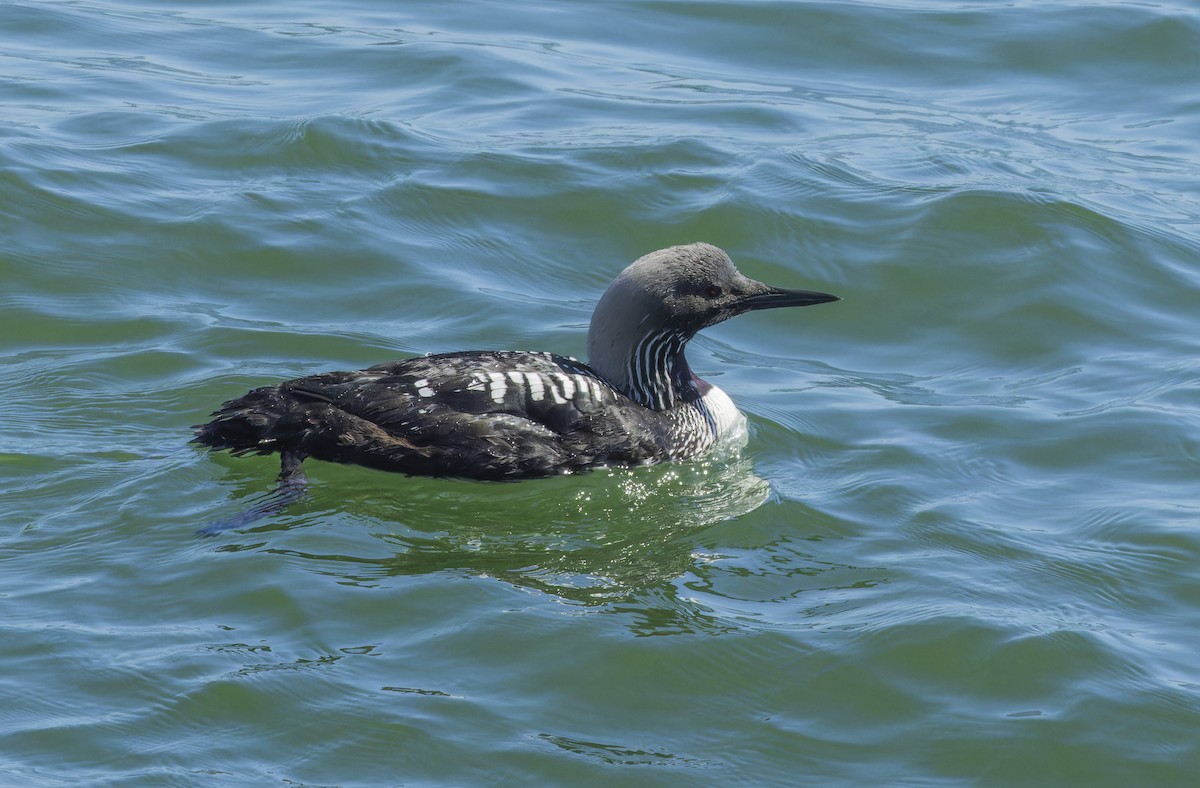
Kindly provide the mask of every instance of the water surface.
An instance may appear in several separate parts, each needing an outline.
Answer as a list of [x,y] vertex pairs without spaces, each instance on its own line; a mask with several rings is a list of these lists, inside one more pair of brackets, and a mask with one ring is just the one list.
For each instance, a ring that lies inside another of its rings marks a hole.
[[[1200,354],[1197,345],[1200,243],[1200,9],[1193,3],[735,2],[301,3],[14,2],[0,8],[0,557],[0,772],[11,785],[1188,785],[1200,769],[1200,505]],[[649,250],[699,239],[719,244],[756,279],[841,294],[840,304],[748,316],[708,331],[689,350],[693,368],[728,391],[750,418],[751,440],[740,458],[505,485],[415,479],[312,462],[310,498],[247,529],[200,540],[192,532],[269,490],[276,460],[206,455],[187,445],[189,428],[223,400],[277,379],[450,349],[520,347],[582,356],[591,305],[622,266]]]

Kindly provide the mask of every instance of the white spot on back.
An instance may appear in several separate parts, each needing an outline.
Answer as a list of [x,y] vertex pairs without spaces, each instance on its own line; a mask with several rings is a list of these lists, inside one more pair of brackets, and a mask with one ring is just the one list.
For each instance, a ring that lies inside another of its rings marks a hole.
[[591,387],[593,399],[598,402],[602,399],[602,391],[600,383],[593,378],[585,378]]
[[[555,385],[555,380],[548,376],[545,379],[546,385],[552,397],[557,404],[566,404],[568,400],[563,397]],[[560,374],[556,376],[561,378],[566,377]]]
[[530,392],[530,395],[533,401],[540,401],[544,399],[545,393],[545,387],[543,382],[541,376],[535,373],[526,372],[524,375],[525,380]]
[[574,398],[576,387],[574,382],[571,377],[560,373],[556,375],[562,382],[563,393],[564,397],[569,400]]
[[503,403],[507,388],[504,375],[497,372],[488,372],[487,374],[491,380],[490,391],[492,400],[498,404]]

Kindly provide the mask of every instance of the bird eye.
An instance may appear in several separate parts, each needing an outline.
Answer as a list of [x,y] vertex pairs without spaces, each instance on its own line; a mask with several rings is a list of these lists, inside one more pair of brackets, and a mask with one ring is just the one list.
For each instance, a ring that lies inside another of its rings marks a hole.
[[718,286],[714,285],[710,285],[705,291],[705,295],[709,298],[716,298],[722,296],[722,289]]

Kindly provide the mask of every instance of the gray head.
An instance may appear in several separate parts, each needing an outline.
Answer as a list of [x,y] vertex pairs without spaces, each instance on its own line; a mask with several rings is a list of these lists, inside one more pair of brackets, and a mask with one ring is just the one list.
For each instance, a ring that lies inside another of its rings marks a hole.
[[703,242],[657,250],[638,259],[620,274],[599,301],[592,318],[588,336],[589,363],[609,381],[644,404],[661,410],[675,403],[676,389],[691,377],[682,354],[685,343],[700,330],[749,311],[768,308],[811,305],[839,300],[836,296],[815,292],[774,288],[742,275],[723,250]]

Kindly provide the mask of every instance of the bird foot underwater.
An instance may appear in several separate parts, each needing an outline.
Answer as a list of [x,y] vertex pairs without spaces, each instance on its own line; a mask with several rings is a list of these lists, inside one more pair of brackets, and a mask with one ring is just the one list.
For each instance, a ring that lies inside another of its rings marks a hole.
[[231,516],[212,521],[207,525],[194,531],[197,536],[210,537],[227,531],[245,528],[258,522],[271,515],[279,513],[308,496],[308,480],[300,466],[301,459],[286,456],[283,460],[284,469],[278,478],[278,486],[273,491],[261,495],[250,504]]

